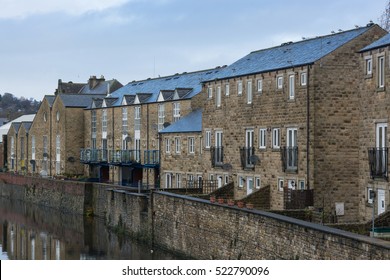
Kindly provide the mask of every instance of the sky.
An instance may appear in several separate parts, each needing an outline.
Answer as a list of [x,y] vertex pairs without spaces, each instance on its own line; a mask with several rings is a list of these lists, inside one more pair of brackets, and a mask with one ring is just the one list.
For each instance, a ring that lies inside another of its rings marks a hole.
[[354,29],[355,25],[364,26],[372,20],[376,24],[386,7],[388,0],[330,0],[324,1],[302,0],[291,1],[271,0],[94,0],[0,0],[0,94],[8,92],[18,97],[33,98],[39,101],[47,94],[53,94],[58,84],[58,80],[86,83],[91,75],[103,76],[107,79],[116,79],[124,85],[132,81],[212,68],[224,65],[229,65],[252,51],[275,46],[288,41],[298,41],[304,38],[329,34],[333,31]]

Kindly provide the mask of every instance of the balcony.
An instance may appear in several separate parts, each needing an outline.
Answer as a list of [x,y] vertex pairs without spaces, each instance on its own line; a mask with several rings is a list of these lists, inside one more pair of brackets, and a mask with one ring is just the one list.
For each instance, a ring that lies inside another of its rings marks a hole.
[[145,151],[144,152],[144,165],[149,166],[157,166],[159,163],[159,150],[147,150]]
[[223,166],[224,156],[223,152],[223,148],[222,146],[220,147],[211,147],[210,149],[211,155],[211,159],[212,167],[221,167]]
[[139,161],[140,155],[140,151],[138,150],[111,150],[110,153],[109,161],[111,164],[118,165],[122,165],[131,164]]
[[254,169],[256,162],[253,161],[256,159],[255,154],[255,148],[253,147],[242,147],[244,148],[240,148],[240,154],[241,164],[243,169]]
[[104,150],[104,153],[102,149],[81,149],[80,154],[80,161],[84,163],[97,163],[105,161],[104,160],[104,158],[106,163],[107,159],[107,152],[108,151]]
[[296,146],[288,146],[284,147],[281,147],[281,152],[282,166],[283,172],[290,172],[297,173],[298,171],[298,147]]
[[372,179],[378,178],[382,178],[383,179],[388,180],[388,149],[387,147],[385,148],[369,148],[368,151],[368,155],[370,171],[370,175]]

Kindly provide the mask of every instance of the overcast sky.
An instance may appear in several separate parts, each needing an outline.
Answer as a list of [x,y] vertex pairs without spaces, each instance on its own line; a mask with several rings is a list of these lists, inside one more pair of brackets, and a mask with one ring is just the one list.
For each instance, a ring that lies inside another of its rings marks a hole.
[[115,78],[123,84],[136,80],[206,69],[232,63],[251,51],[274,46],[289,41],[297,41],[305,37],[311,37],[328,34],[332,31],[353,29],[355,25],[364,26],[371,20],[377,23],[386,6],[387,0],[329,0],[325,1],[299,0],[294,1],[234,0],[0,0],[0,93],[9,92],[19,97],[34,98],[40,101],[45,94],[53,94],[59,80],[78,82],[86,82],[91,75],[104,75],[106,79]]

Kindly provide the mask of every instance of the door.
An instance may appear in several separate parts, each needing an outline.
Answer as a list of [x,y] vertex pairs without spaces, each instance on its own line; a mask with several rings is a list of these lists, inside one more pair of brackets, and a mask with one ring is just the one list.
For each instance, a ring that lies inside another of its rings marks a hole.
[[385,204],[386,206],[385,201],[385,190],[378,189],[377,196],[378,194],[378,215],[379,215],[385,212],[386,210]]
[[254,181],[252,177],[247,177],[247,195],[251,194],[253,192],[254,188]]
[[223,185],[223,177],[221,176],[217,176],[218,189],[219,187],[220,189]]

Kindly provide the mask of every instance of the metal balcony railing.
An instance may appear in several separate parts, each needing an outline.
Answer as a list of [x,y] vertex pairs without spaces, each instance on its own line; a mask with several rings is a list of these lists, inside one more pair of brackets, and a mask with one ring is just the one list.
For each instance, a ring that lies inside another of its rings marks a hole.
[[243,169],[253,169],[255,165],[255,162],[253,162],[253,157],[255,154],[255,148],[253,147],[242,147],[244,148],[240,148],[240,154],[241,164]]
[[113,164],[119,164],[117,165],[124,164],[130,164],[138,161],[136,160],[139,158],[140,152],[139,150],[110,150],[109,157],[109,162]]
[[388,149],[387,147],[385,148],[369,148],[368,150],[368,154],[370,173],[371,178],[382,178],[388,180]]
[[144,160],[143,164],[148,165],[158,165],[160,161],[159,152],[159,150],[145,150],[144,153]]
[[298,147],[296,146],[287,146],[285,147],[281,147],[281,152],[282,166],[283,172],[297,172],[298,170]]
[[210,148],[211,158],[211,162],[213,167],[219,167],[223,166],[224,158],[224,152],[223,154],[224,149],[221,145],[220,147],[212,147]]

